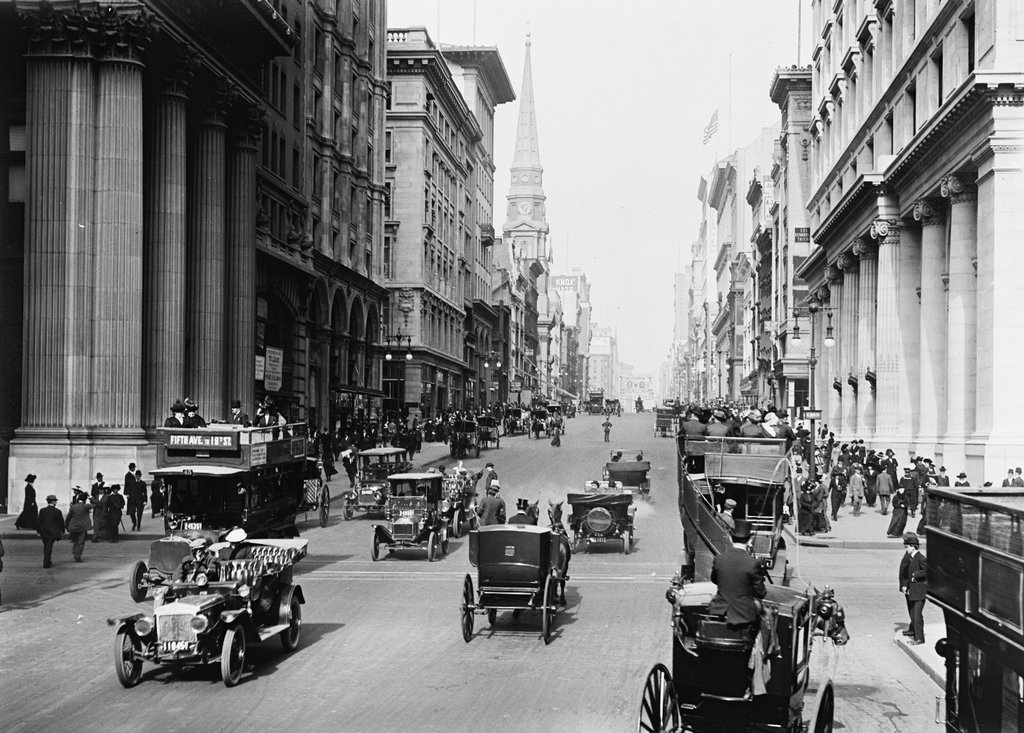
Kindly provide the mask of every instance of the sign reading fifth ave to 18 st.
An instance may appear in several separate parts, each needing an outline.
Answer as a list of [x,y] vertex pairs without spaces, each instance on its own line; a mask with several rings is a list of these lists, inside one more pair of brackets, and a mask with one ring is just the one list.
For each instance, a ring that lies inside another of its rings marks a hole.
[[221,451],[237,451],[239,446],[237,433],[221,434],[192,430],[187,432],[172,432],[168,437],[167,445],[169,449],[175,449]]

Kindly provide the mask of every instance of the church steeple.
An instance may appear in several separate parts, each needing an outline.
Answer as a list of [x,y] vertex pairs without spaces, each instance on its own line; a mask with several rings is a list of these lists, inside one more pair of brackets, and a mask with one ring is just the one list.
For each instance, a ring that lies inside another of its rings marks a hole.
[[543,188],[543,168],[540,161],[535,104],[532,78],[531,39],[527,33],[522,86],[519,97],[520,104],[515,152],[510,170],[511,184],[508,195],[507,223],[504,230],[531,230],[535,233],[528,247],[522,247],[516,252],[519,258],[545,260],[549,257],[546,239],[548,228],[546,220],[545,199]]

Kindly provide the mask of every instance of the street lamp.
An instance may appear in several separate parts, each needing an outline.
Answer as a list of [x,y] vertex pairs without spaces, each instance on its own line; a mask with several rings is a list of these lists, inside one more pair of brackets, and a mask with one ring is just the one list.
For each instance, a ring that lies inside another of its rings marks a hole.
[[394,358],[391,352],[392,344],[399,350],[403,342],[406,346],[405,361],[411,361],[413,357],[411,351],[411,343],[412,339],[411,335],[402,334],[400,329],[393,335],[385,335],[383,340],[387,343],[384,359],[390,362]]
[[[808,298],[806,309],[810,323],[810,343],[808,361],[809,370],[808,403],[806,410],[810,424],[811,444],[811,453],[808,468],[808,477],[809,481],[812,485],[816,477],[815,451],[817,442],[816,423],[819,413],[815,405],[815,369],[818,361],[816,354],[816,315],[821,308],[817,299]],[[827,328],[824,343],[825,347],[832,347],[835,343],[831,324],[832,312],[830,308],[826,310],[829,324]],[[794,344],[800,344],[799,309],[793,309],[794,325],[791,337]]]

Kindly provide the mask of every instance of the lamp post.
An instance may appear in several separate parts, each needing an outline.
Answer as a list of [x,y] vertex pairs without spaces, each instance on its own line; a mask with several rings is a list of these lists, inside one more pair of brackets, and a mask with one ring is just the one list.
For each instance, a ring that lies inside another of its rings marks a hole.
[[[492,350],[485,353],[484,358],[483,366],[485,370],[483,377],[486,381],[486,388],[484,392],[486,399],[487,406],[490,402],[490,393],[495,390],[492,386],[493,372],[488,371],[493,367],[496,370],[500,370],[502,366],[502,361],[498,352]],[[498,398],[499,402],[501,396],[499,392]]]
[[[805,411],[810,424],[811,442],[811,452],[808,469],[809,481],[812,485],[816,477],[815,451],[817,443],[816,422],[820,417],[820,413],[815,404],[815,369],[817,364],[816,347],[816,316],[821,308],[820,303],[815,299],[808,299],[806,310],[810,323],[810,343],[808,361],[809,373],[808,396],[808,406]],[[825,311],[829,320],[824,341],[825,347],[832,347],[835,342],[831,323],[832,313],[830,308]],[[794,326],[792,334],[793,344],[800,344],[799,309],[794,309]]]
[[386,344],[386,350],[384,359],[389,362],[394,358],[391,352],[392,344],[395,346],[396,350],[400,350],[402,343],[406,345],[405,361],[411,361],[413,357],[411,351],[411,343],[412,339],[411,335],[403,334],[400,329],[393,335],[388,334],[383,337]]

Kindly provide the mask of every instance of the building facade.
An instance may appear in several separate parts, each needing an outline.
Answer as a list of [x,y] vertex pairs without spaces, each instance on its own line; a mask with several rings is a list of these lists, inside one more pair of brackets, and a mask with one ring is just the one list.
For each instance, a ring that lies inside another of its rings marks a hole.
[[617,398],[619,394],[619,382],[620,370],[617,338],[613,329],[593,324],[590,353],[590,361],[588,391],[604,390],[606,399]]
[[[368,417],[379,389],[376,326],[383,291],[373,283],[379,261],[379,209],[384,187],[374,177],[382,120],[384,1],[321,3],[302,0],[233,5],[226,12],[205,4],[111,1],[101,7],[86,3],[0,2],[0,177],[5,205],[0,216],[5,354],[0,366],[6,396],[0,408],[7,487],[30,470],[54,488],[61,501],[97,471],[118,470],[131,460],[149,470],[155,463],[155,431],[176,399],[192,396],[207,419],[224,418],[234,398],[253,414],[256,400],[272,395],[288,418],[335,424],[360,409]],[[343,135],[325,136],[327,104],[333,105],[346,125]],[[359,389],[361,396],[332,411],[331,386]],[[344,189],[348,204],[326,215],[321,202]],[[348,235],[341,245],[326,234],[334,226]]]
[[814,169],[808,200],[814,249],[799,271],[822,309],[823,324],[834,328],[836,346],[825,350],[820,343],[816,386],[831,429],[841,438],[862,438],[879,447],[893,447],[903,458],[912,453],[934,456],[954,473],[964,468],[975,483],[1022,462],[1024,442],[1018,427],[1024,399],[1015,377],[1024,352],[1024,301],[1018,292],[1024,269],[1017,245],[1024,234],[1024,222],[1018,214],[1024,191],[1024,40],[1019,32],[1019,3],[1014,0],[921,2],[898,14],[894,2],[837,3],[814,1],[813,105]]

